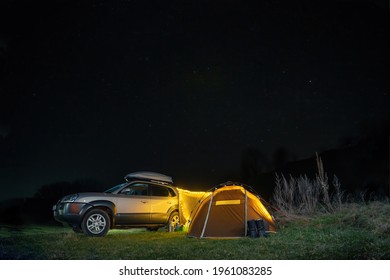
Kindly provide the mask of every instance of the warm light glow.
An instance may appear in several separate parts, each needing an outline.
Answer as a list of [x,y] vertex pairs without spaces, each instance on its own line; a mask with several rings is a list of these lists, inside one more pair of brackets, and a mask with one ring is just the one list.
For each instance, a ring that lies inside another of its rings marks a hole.
[[[203,200],[210,196],[213,192],[209,191],[191,191],[179,188],[177,188],[179,195],[179,207],[181,223],[183,226],[184,232],[188,230],[191,218],[195,213],[192,211],[196,211],[202,200]],[[256,196],[250,192],[248,192],[241,186],[231,185],[233,186],[226,186],[223,188],[218,189],[214,191],[214,196],[216,196],[219,192],[231,190],[240,190],[243,194],[246,192],[248,199],[257,200],[259,199]],[[259,211],[266,221],[273,224],[273,219],[263,204],[260,202],[257,206]],[[221,206],[222,205],[236,205],[244,203],[238,199],[233,199],[231,200],[220,200],[215,202],[215,205]]]
[[179,201],[180,213],[182,221],[181,221],[184,226],[184,229],[186,229],[190,220],[193,211],[201,200],[211,194],[211,192],[199,191],[191,191],[179,188],[178,187],[179,197]]

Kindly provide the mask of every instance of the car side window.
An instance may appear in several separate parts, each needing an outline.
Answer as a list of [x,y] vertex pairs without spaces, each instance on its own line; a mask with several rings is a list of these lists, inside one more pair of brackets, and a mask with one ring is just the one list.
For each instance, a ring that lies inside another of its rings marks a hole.
[[154,196],[168,197],[172,196],[168,188],[160,186],[155,185],[151,185],[151,195]]
[[170,194],[171,197],[175,197],[176,195],[175,191],[173,189],[169,188],[168,189],[168,190]]
[[138,196],[142,195],[143,196],[147,196],[148,194],[148,186],[147,184],[137,183],[127,187],[120,191],[120,194],[128,195],[133,196]]

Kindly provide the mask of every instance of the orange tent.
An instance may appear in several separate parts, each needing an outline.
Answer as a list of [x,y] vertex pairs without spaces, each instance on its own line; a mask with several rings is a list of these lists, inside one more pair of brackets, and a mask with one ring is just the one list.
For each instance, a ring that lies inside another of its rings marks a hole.
[[266,231],[275,231],[275,225],[272,217],[261,201],[259,197],[241,185],[235,184],[225,186],[218,188],[211,192],[207,193],[207,196],[200,201],[189,222],[188,236],[201,238],[214,237],[243,237],[247,235],[247,222],[251,220],[263,220],[266,226]]

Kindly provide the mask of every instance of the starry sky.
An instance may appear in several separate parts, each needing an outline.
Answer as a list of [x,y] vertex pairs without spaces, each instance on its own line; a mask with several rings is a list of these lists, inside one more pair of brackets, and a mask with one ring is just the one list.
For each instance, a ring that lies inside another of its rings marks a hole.
[[351,0],[307,1],[124,1],[83,1],[1,0],[0,8],[0,200],[15,197],[31,196],[40,185],[89,178],[111,186],[121,181],[126,173],[143,170],[154,171],[172,175],[178,184],[193,186],[215,185],[239,176],[242,156],[246,149],[253,148],[271,159],[276,150],[283,148],[295,159],[311,157],[314,153],[337,147],[344,138],[357,136],[361,121],[389,118],[390,93],[389,76],[390,25],[389,8],[386,1]]

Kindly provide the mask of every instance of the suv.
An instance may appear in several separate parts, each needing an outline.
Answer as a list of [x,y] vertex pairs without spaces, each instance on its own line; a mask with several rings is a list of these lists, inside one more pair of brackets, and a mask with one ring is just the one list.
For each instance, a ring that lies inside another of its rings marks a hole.
[[54,218],[61,223],[71,226],[75,232],[83,232],[87,235],[94,236],[105,236],[109,229],[118,228],[141,227],[145,227],[149,230],[155,231],[162,227],[166,226],[171,232],[179,223],[179,210],[178,191],[173,185],[172,177],[153,172],[135,172],[125,176],[126,182],[113,187],[101,193],[79,193],[68,195],[59,200],[57,204],[53,206]]

